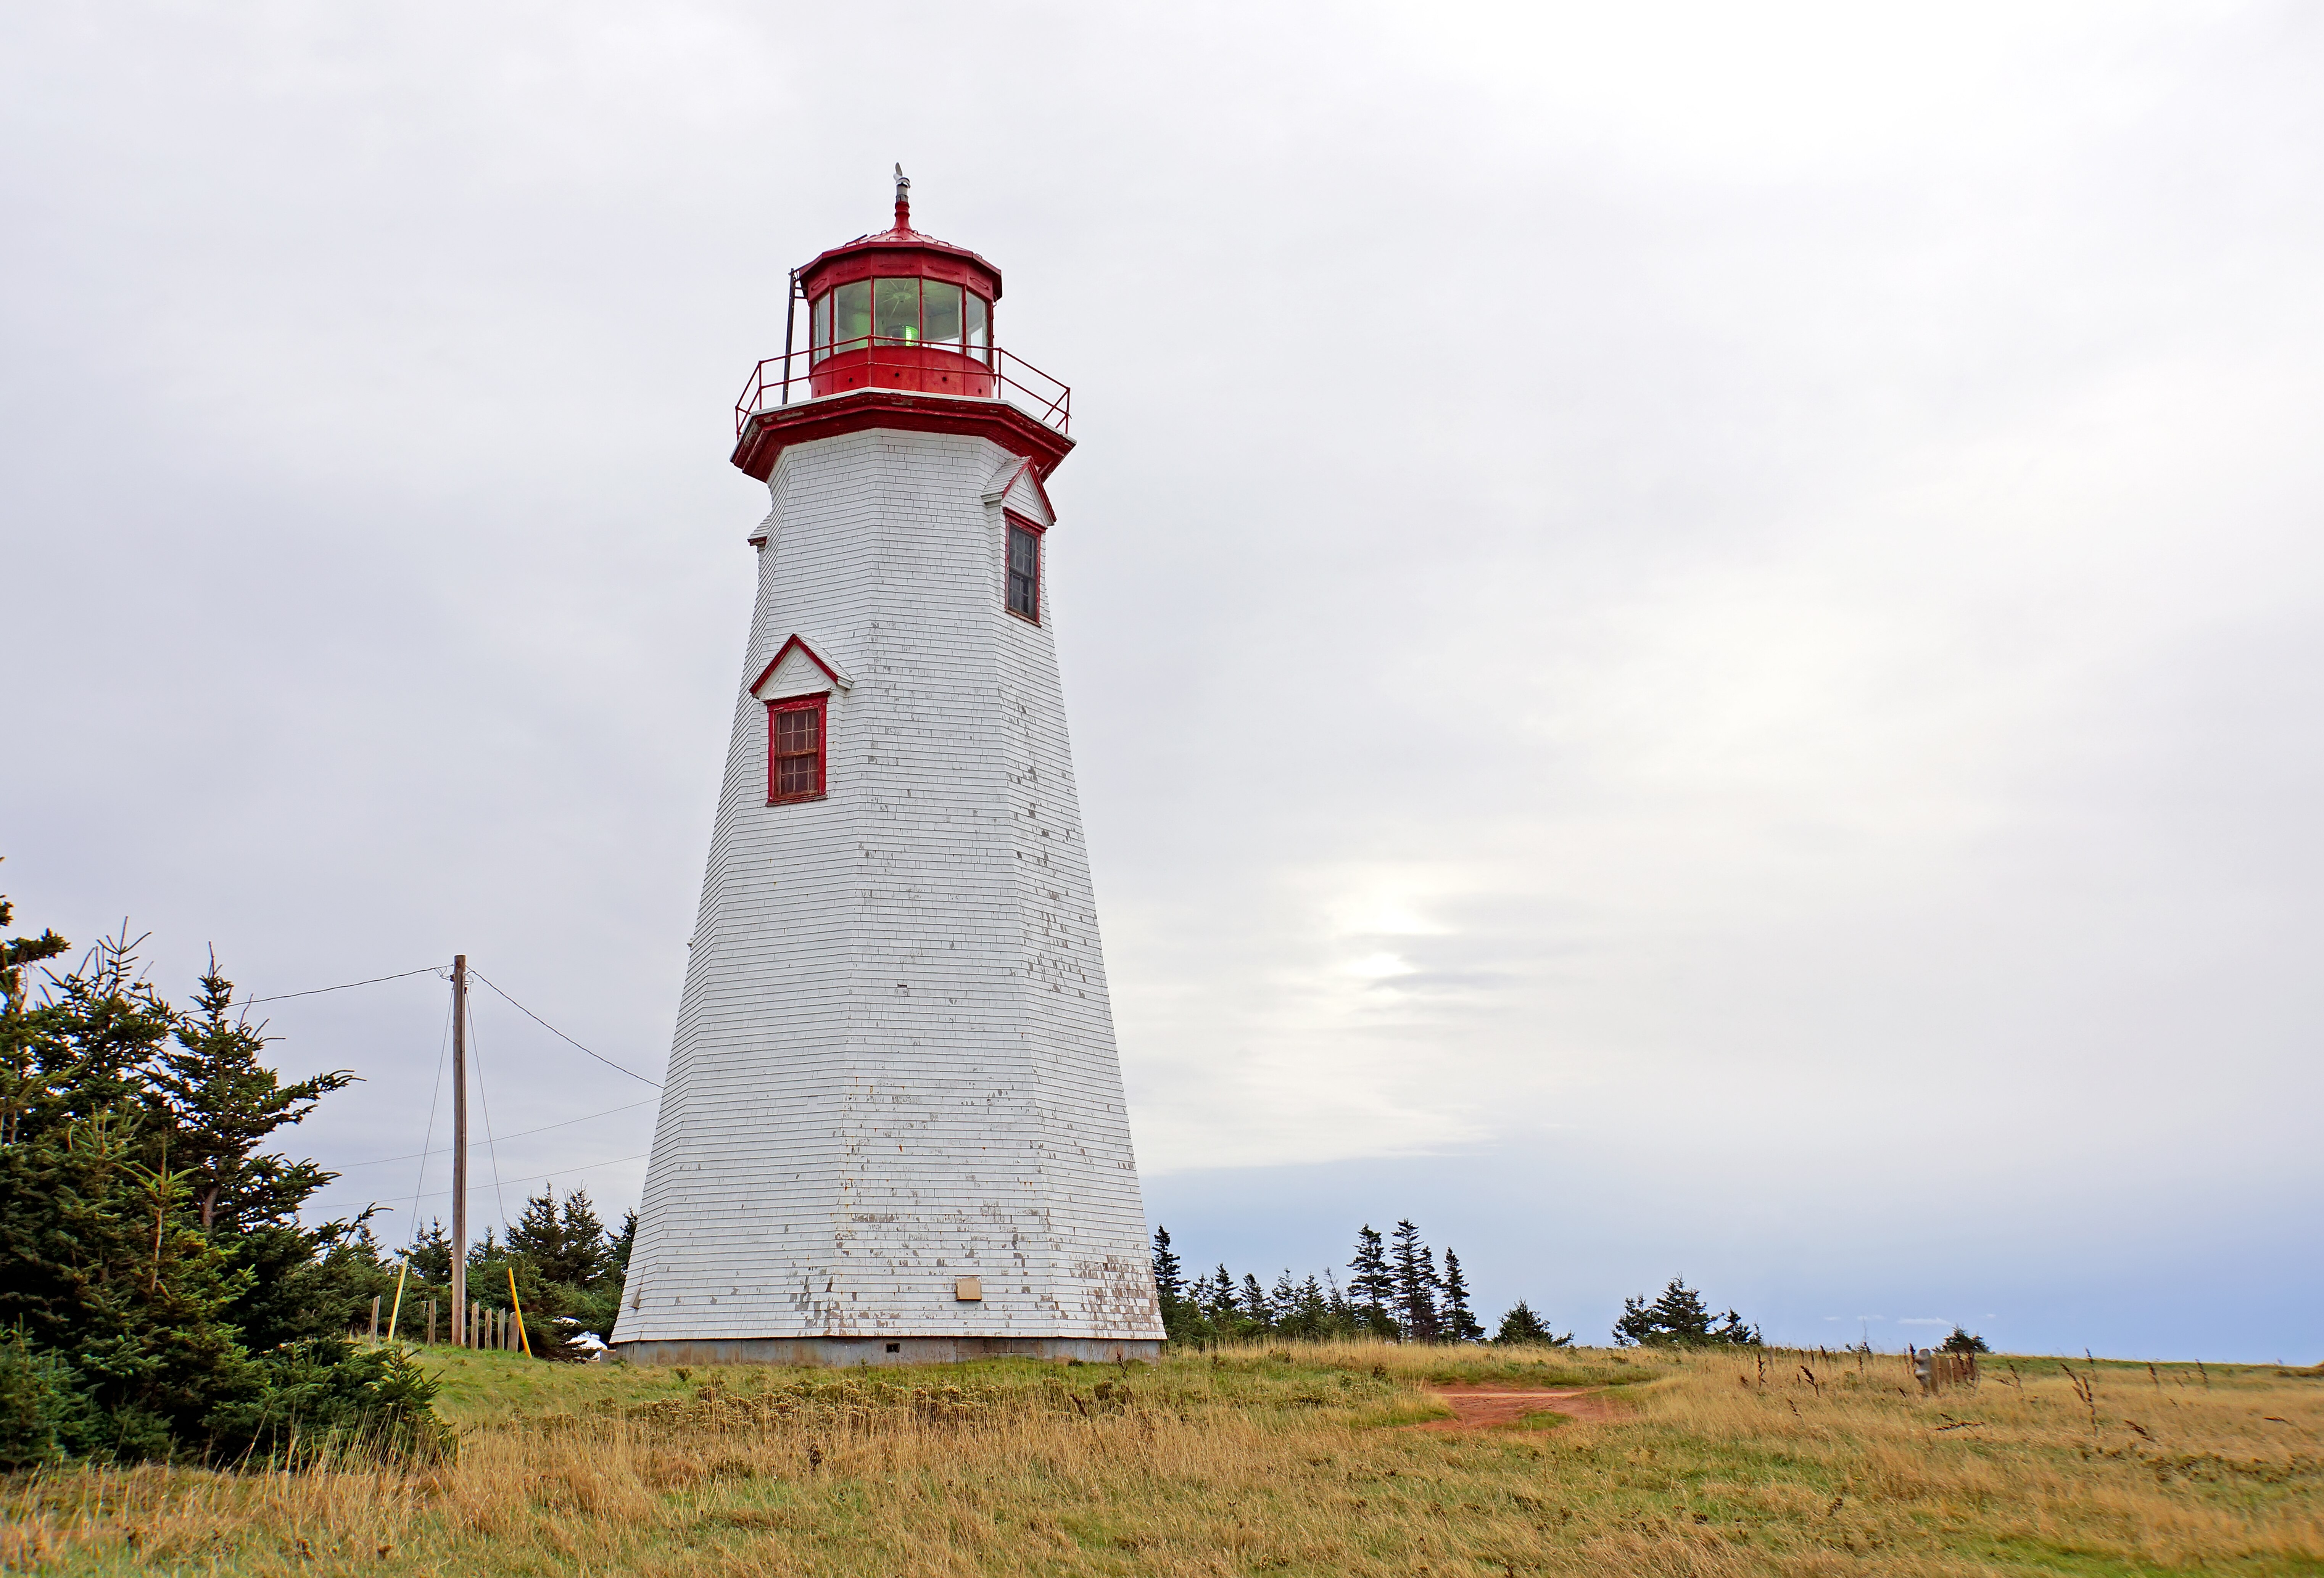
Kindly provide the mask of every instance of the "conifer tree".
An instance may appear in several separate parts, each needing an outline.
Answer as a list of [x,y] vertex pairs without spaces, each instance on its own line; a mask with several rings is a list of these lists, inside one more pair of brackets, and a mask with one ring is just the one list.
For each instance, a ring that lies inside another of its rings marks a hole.
[[632,1251],[634,1244],[638,1223],[638,1213],[633,1209],[625,1213],[622,1228],[620,1234],[613,1236],[611,1247],[611,1259],[614,1274],[619,1278],[625,1279]]
[[232,988],[212,967],[193,1013],[176,1010],[142,977],[125,929],[31,1001],[21,966],[41,949],[8,948],[0,996],[0,1311],[1,1463],[25,1465],[69,1456],[265,1458],[327,1440],[339,1425],[376,1428],[383,1441],[434,1441],[430,1383],[392,1349],[356,1353],[345,1335],[354,1289],[377,1272],[375,1250],[359,1219],[302,1227],[297,1212],[331,1174],[257,1148],[312,1105],[254,1065],[256,1036],[226,1016]]
[[449,1235],[439,1220],[431,1220],[429,1226],[416,1235],[406,1255],[411,1274],[424,1283],[440,1287],[448,1287],[451,1276],[452,1252]]
[[1442,1314],[1443,1335],[1448,1341],[1465,1343],[1480,1341],[1487,1335],[1470,1307],[1469,1292],[1460,1262],[1454,1252],[1448,1247],[1444,1252],[1443,1297]]
[[1676,1277],[1650,1306],[1643,1295],[1625,1299],[1623,1315],[1618,1318],[1613,1334],[1618,1345],[1697,1345],[1711,1344],[1761,1345],[1759,1332],[1731,1309],[1714,1318],[1700,1294]]
[[1170,1236],[1166,1227],[1157,1225],[1153,1235],[1152,1267],[1157,1298],[1167,1327],[1170,1323],[1170,1318],[1183,1297],[1184,1280],[1180,1258],[1172,1249]]
[[606,1234],[585,1189],[569,1193],[559,1206],[551,1189],[530,1197],[518,1223],[511,1227],[506,1243],[511,1252],[526,1258],[545,1282],[581,1289],[593,1286],[607,1269],[608,1252]]
[[1437,1340],[1441,1331],[1437,1298],[1441,1285],[1431,1250],[1420,1240],[1416,1225],[1408,1218],[1400,1220],[1394,1233],[1393,1272],[1397,1317],[1406,1341],[1429,1342]]
[[1367,1224],[1360,1229],[1355,1255],[1348,1266],[1352,1274],[1348,1290],[1359,1322],[1383,1335],[1395,1335],[1397,1328],[1391,1307],[1396,1297],[1396,1282],[1387,1260],[1381,1234]]
[[1238,1315],[1239,1295],[1236,1284],[1222,1261],[1204,1287],[1203,1302],[1205,1312],[1213,1322],[1232,1325]]
[[171,1025],[173,1047],[157,1050],[151,1082],[161,1096],[172,1126],[171,1147],[188,1179],[204,1232],[212,1231],[223,1215],[231,1232],[291,1219],[299,1204],[337,1177],[310,1162],[260,1153],[258,1148],[279,1128],[303,1121],[323,1096],[354,1083],[353,1072],[338,1069],[286,1086],[262,1061],[263,1037],[237,1017],[229,1017],[233,985],[218,973],[215,957],[198,984],[194,1011]]
[[1267,1290],[1254,1273],[1246,1272],[1240,1289],[1241,1314],[1262,1332],[1272,1328],[1273,1312]]
[[1540,1344],[1553,1346],[1569,1346],[1573,1340],[1571,1333],[1560,1336],[1521,1298],[1502,1318],[1493,1341],[1500,1344]]

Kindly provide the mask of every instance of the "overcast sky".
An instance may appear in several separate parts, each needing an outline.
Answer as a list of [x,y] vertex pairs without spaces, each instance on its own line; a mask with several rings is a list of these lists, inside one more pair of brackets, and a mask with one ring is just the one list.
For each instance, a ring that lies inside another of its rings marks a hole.
[[[1517,1296],[1600,1342],[1621,1298],[1682,1273],[1787,1341],[1922,1341],[1959,1318],[2009,1348],[2317,1361],[2324,782],[2324,14],[2307,5],[2139,5],[1880,6],[14,5],[0,12],[0,614],[13,679],[0,785],[0,889],[80,943],[128,917],[165,987],[187,989],[208,944],[254,995],[471,959],[559,1030],[653,1078],[664,1063],[745,637],[764,491],[727,464],[734,390],[780,343],[786,269],[886,221],[891,162],[913,175],[916,224],[1002,266],[1001,343],[1074,386],[1077,450],[1056,477],[1052,571],[1072,724],[1148,1206],[1193,1259],[1263,1271],[1344,1262],[1356,1226],[1410,1214],[1467,1261],[1490,1316]],[[386,1237],[446,1208],[443,1159],[418,1173],[446,1028],[446,986],[426,976],[265,1006],[283,1068],[359,1072],[299,1138],[344,1176],[319,1204],[390,1203]],[[491,1222],[551,1171],[615,1213],[636,1199],[655,1095],[483,995],[476,1029],[494,1133],[477,1213]]]

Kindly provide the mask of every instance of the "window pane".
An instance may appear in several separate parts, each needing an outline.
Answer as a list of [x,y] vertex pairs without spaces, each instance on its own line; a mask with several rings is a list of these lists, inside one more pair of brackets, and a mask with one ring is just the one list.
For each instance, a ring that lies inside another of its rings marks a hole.
[[871,311],[872,286],[870,281],[860,280],[838,287],[833,293],[835,310],[832,344],[835,349],[850,348],[849,342],[861,342],[871,333]]
[[966,297],[966,341],[970,354],[981,362],[988,360],[982,352],[990,342],[990,307],[985,298],[971,294]]
[[1009,531],[1007,605],[1010,610],[1030,619],[1038,620],[1038,536],[1012,525]]
[[811,308],[811,344],[815,353],[814,360],[819,361],[825,354],[830,342],[833,293],[827,292],[814,300]]
[[775,714],[777,754],[786,756],[814,752],[817,746],[817,711],[812,708],[778,711]]
[[961,338],[962,287],[934,280],[923,280],[922,285],[922,321],[923,339],[928,343],[957,345]]
[[779,794],[804,794],[816,793],[820,786],[816,781],[816,758],[810,756],[782,758],[779,767],[777,791]]
[[919,279],[881,279],[875,281],[875,314],[874,333],[881,343],[911,343],[918,338]]

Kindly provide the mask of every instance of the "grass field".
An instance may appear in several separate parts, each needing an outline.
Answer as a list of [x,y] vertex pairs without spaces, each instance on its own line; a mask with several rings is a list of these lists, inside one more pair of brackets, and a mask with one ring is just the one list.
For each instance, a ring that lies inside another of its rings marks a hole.
[[[1923,1397],[1895,1356],[1460,1351],[1346,1345],[1176,1356],[1156,1367],[1069,1366],[1028,1361],[871,1372],[544,1365],[494,1353],[429,1353],[462,1436],[456,1463],[401,1472],[354,1466],[299,1475],[80,1468],[8,1480],[3,1563],[15,1569],[96,1573],[1079,1574],[1969,1573],[2324,1573],[2324,1372],[1993,1359],[1978,1387]],[[1446,1415],[1426,1389],[1461,1382],[1602,1387],[1614,1417],[1588,1422],[1541,1415],[1512,1427],[1465,1432],[1401,1427]]]

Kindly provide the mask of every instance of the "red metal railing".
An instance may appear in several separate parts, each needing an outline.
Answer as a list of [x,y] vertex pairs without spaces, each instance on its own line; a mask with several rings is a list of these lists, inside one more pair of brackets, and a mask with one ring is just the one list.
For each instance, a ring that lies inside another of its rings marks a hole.
[[873,386],[970,399],[1004,401],[1064,435],[1070,432],[1070,388],[998,346],[964,352],[923,343],[856,341],[818,352],[801,351],[761,361],[735,405],[738,436],[753,415]]

